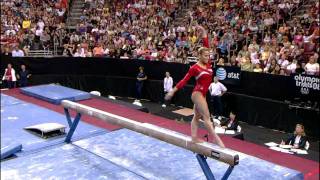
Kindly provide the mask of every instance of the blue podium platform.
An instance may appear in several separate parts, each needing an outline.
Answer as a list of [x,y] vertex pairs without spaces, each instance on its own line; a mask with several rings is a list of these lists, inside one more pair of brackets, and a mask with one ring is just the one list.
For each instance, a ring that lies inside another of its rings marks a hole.
[[[1,179],[65,179],[69,180],[80,179],[116,179],[133,180],[137,179],[164,180],[205,180],[206,178],[197,160],[195,153],[173,145],[126,129],[122,129],[110,132],[104,130],[80,121],[73,137],[73,142],[69,144],[64,143],[65,136],[48,139],[43,139],[28,132],[23,129],[24,127],[41,123],[52,122],[63,124],[68,127],[68,125],[65,115],[1,94],[1,147],[13,147],[12,144],[22,144],[22,152],[18,152],[20,146],[15,148],[17,157],[5,161],[1,161]],[[285,167],[248,155],[238,152],[240,158],[239,165],[235,166],[228,179],[233,180],[258,180],[262,179],[293,180],[298,180],[303,179],[303,174],[295,170]],[[229,166],[224,163],[208,158],[207,161],[216,179],[221,179]]]
[[[175,180],[204,180],[206,179],[197,161],[195,154],[189,151],[150,137],[124,129],[119,130],[76,141],[71,144],[59,145],[46,150],[13,159],[9,161],[2,162],[1,178],[14,177],[17,179],[29,179],[35,178],[46,179],[50,178],[57,179],[126,179]],[[285,180],[289,179],[298,180],[303,179],[303,175],[297,171],[268,162],[254,157],[239,153],[240,157],[240,164],[236,166],[228,179],[233,180],[251,180],[270,179]],[[209,158],[208,163],[215,175],[216,179],[221,179],[228,165]]]
[[96,180],[103,180],[107,179],[116,180],[143,180],[144,178],[119,166],[116,165],[109,161],[87,151],[83,149],[70,144],[65,144],[67,145],[52,147],[51,149],[20,157],[7,161],[1,162],[1,180],[14,180],[21,179],[25,180],[34,179],[39,179],[43,180],[48,179],[54,179],[75,180],[79,179]]
[[45,85],[42,85],[34,86],[23,88],[21,88],[21,92],[27,95],[55,104],[60,104],[62,100],[66,100],[77,101],[84,100],[92,98],[91,97],[90,93],[62,86],[54,84],[49,84]]
[[[148,179],[206,179],[204,174],[197,161],[196,154],[189,151],[167,143],[126,129],[121,129],[106,134],[74,142],[74,144],[101,157],[109,160],[118,165],[136,173]],[[272,163],[261,159],[238,152],[240,158],[239,165],[235,166],[228,179],[240,180],[241,179],[246,180],[250,179],[254,180],[265,179],[303,179],[303,173],[281,166]],[[208,163],[216,179],[221,179],[228,166],[227,164],[208,158]]]

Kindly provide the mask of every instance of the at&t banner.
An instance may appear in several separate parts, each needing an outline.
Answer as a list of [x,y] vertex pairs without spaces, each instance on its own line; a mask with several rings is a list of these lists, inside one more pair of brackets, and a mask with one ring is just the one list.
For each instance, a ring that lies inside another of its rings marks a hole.
[[215,70],[215,74],[218,78],[221,83],[226,84],[235,85],[239,85],[240,83],[240,81],[241,71],[239,67],[221,66],[216,66]]

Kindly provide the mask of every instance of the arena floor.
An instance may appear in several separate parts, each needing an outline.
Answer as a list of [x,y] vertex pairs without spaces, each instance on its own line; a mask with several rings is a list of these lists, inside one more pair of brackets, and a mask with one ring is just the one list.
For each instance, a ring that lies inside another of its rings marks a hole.
[[[34,178],[43,179],[72,179],[76,178],[91,179],[206,179],[192,152],[152,138],[103,122],[88,116],[83,116],[82,121],[78,128],[71,144],[64,144],[63,137],[43,140],[21,129],[28,125],[41,122],[57,122],[67,125],[62,107],[39,99],[22,94],[19,89],[1,91],[1,147],[14,142],[23,144],[23,151],[14,158],[1,162],[1,179],[30,179]],[[226,136],[221,136],[227,147],[238,152],[240,156],[240,164],[236,166],[228,179],[301,179],[299,172],[303,173],[305,179],[319,179],[319,163],[299,157],[270,150],[265,147],[248,142],[239,140]],[[178,123],[169,119],[143,112],[99,98],[90,98],[79,103],[141,122],[146,122],[189,135],[190,128],[188,124]],[[209,164],[216,177],[222,177],[227,166],[223,163],[210,159]],[[204,135],[206,130],[200,130],[200,134]],[[251,172],[254,167],[259,173]]]

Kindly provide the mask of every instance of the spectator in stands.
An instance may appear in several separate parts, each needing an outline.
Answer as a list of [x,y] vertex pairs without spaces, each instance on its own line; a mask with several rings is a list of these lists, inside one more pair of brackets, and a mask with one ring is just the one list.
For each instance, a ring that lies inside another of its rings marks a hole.
[[268,61],[264,69],[264,72],[267,73],[271,73],[275,68],[277,64],[277,61],[274,59],[273,58],[270,62],[270,64]]
[[77,50],[73,55],[73,57],[86,57],[86,56],[85,52],[83,48],[81,48],[80,43],[77,48]]
[[18,46],[14,46],[12,53],[11,51],[12,57],[24,57],[24,53],[20,48],[19,50]]
[[228,44],[225,36],[223,36],[221,40],[220,40],[217,48],[218,48],[219,55],[222,56],[227,56],[228,52]]
[[217,78],[215,75],[214,80],[211,84],[210,83],[209,90],[211,97],[211,101],[213,109],[213,111],[211,107],[211,113],[215,116],[222,116],[223,110],[223,106],[221,98],[222,97],[225,92],[226,94],[227,89],[223,84],[219,82],[218,77]]
[[222,59],[221,57],[218,61],[217,65],[220,66],[224,66],[225,65],[223,57]]
[[240,57],[248,57],[250,54],[248,50],[248,48],[246,45],[244,46],[243,47],[238,53],[238,57],[240,54]]
[[320,70],[319,69],[319,64],[315,62],[315,60],[314,56],[310,56],[309,61],[305,66],[305,70],[306,74],[311,75],[319,75]]
[[67,57],[71,57],[72,55],[72,50],[73,52],[72,47],[73,46],[69,46],[69,44],[65,44],[64,47],[63,51],[62,56]]
[[299,63],[297,63],[296,66],[295,73],[300,74],[304,74],[305,72],[304,68],[301,67],[303,66]]
[[271,73],[272,74],[279,75],[280,73],[281,68],[280,65],[277,64],[274,69]]
[[104,50],[101,44],[102,43],[98,43],[97,45],[93,50],[93,56],[98,57],[102,57],[104,54]]
[[295,73],[297,66],[298,61],[295,59],[293,59],[291,63],[286,67],[286,70],[287,74]]
[[230,60],[230,63],[227,63],[228,66],[238,66],[237,57],[234,55],[233,55]]
[[173,81],[172,77],[171,77],[169,72],[167,72],[166,71],[165,76],[163,83],[164,93],[163,99],[164,103],[163,102],[162,107],[166,107],[169,103],[169,101],[165,100],[164,97],[166,94],[170,92],[173,88]]
[[290,145],[293,147],[291,148],[301,149],[305,149],[307,141],[307,139],[304,127],[302,124],[297,124],[294,133],[284,142],[283,140],[281,143],[282,145],[287,144],[285,145]]
[[237,131],[238,125],[239,125],[238,123],[238,119],[237,121],[235,113],[231,111],[229,115],[229,119],[227,121],[223,122],[220,124],[222,128],[226,129],[227,130],[232,130]]
[[286,69],[280,69],[279,75],[286,76],[287,76],[287,74],[285,70]]
[[253,71],[254,72],[262,73],[263,72],[263,68],[262,70],[260,63],[256,63],[254,68]]
[[247,71],[251,72],[253,70],[253,66],[249,59],[249,57],[243,57],[240,63],[241,70],[243,71]]
[[6,85],[7,88],[12,89],[10,88],[15,88],[16,86],[16,81],[17,81],[16,77],[16,73],[13,67],[11,66],[13,65],[9,63],[7,66],[7,68],[5,70],[2,80],[5,81]]
[[17,79],[19,79],[19,83],[20,87],[24,87],[28,86],[28,80],[31,76],[30,72],[28,71],[30,70],[27,70],[25,65],[21,65],[21,70],[17,75]]

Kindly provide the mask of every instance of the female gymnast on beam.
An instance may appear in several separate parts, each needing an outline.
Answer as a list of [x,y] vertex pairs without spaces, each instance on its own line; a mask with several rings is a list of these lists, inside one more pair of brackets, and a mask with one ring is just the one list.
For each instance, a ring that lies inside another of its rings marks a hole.
[[220,138],[215,132],[213,124],[210,120],[210,115],[206,98],[206,94],[208,90],[210,84],[212,80],[212,74],[213,74],[211,62],[209,62],[209,48],[203,47],[198,50],[199,58],[198,62],[191,67],[188,72],[185,76],[173,89],[173,90],[166,94],[165,99],[170,100],[178,90],[182,88],[187,82],[190,78],[194,76],[196,80],[196,85],[193,90],[191,98],[194,104],[194,115],[191,124],[191,131],[192,141],[195,143],[200,143],[204,141],[197,137],[198,124],[201,117],[204,122],[206,127],[209,132],[213,137],[218,145],[225,148],[224,144]]

